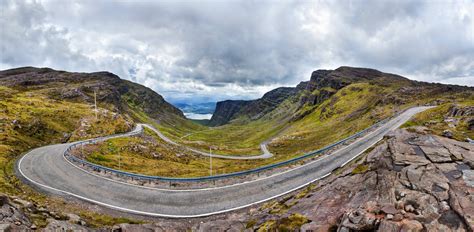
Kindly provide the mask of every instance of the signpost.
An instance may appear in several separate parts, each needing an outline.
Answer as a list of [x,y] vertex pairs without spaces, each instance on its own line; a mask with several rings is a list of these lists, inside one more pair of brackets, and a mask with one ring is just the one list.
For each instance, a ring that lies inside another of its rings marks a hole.
[[96,121],[98,119],[97,112],[97,107],[96,94],[96,90],[94,90],[94,101],[95,113]]
[[211,145],[209,148],[210,162],[210,176],[212,176],[212,154]]

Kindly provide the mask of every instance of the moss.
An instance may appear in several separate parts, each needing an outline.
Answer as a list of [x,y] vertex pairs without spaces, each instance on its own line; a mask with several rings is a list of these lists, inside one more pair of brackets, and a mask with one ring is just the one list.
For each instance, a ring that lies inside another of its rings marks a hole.
[[367,172],[369,169],[369,165],[365,164],[361,164],[359,165],[353,169],[351,173],[354,174],[361,174]]
[[286,218],[284,218],[278,221],[278,231],[294,231],[298,229],[304,224],[308,223],[310,220],[306,217],[303,215],[296,213],[295,213]]
[[250,229],[254,227],[256,225],[257,221],[254,219],[249,220],[246,224],[246,229]]
[[295,197],[295,199],[299,199],[303,198],[307,196],[310,191],[317,187],[316,186],[315,184],[310,184],[309,186],[299,192]]
[[139,224],[144,223],[143,221],[135,220],[127,218],[119,217],[120,218],[114,217],[112,217],[107,215],[94,213],[86,212],[82,212],[78,215],[82,218],[88,221],[89,225],[89,226],[97,228],[98,227],[107,226],[111,226],[117,224],[125,223],[132,224]]
[[311,221],[306,218],[305,216],[297,213],[296,213],[295,214],[291,214],[290,216],[275,220],[276,219],[269,220],[265,222],[260,225],[257,231],[297,231],[303,225]]
[[257,231],[260,232],[275,231],[277,229],[276,225],[276,221],[274,220],[269,220],[265,222],[261,225],[259,227]]

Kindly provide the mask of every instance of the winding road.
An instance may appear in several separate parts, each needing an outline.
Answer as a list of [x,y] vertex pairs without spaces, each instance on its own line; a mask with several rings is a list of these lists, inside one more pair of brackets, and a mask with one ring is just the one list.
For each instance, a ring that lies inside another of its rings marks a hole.
[[260,155],[251,156],[249,155],[242,155],[238,156],[232,155],[224,155],[212,154],[205,152],[179,144],[170,139],[163,134],[157,129],[154,127],[147,124],[138,124],[138,126],[141,126],[146,127],[150,129],[156,133],[160,138],[166,142],[174,145],[181,146],[189,150],[204,156],[211,156],[215,158],[230,159],[243,160],[260,159],[264,159],[272,157],[273,155],[267,148],[267,144],[268,142],[266,141],[260,144],[260,147],[263,153]]
[[387,122],[372,132],[329,155],[295,168],[267,177],[247,182],[227,186],[204,189],[182,190],[157,189],[127,184],[109,180],[83,171],[73,166],[64,159],[63,153],[70,144],[59,144],[37,148],[24,155],[16,164],[16,171],[20,178],[30,184],[50,193],[60,195],[68,195],[103,206],[126,212],[154,216],[177,218],[198,217],[212,215],[242,208],[269,200],[283,195],[303,187],[315,181],[330,175],[333,170],[345,165],[383,138],[390,131],[397,128],[415,114],[430,107],[413,107]]

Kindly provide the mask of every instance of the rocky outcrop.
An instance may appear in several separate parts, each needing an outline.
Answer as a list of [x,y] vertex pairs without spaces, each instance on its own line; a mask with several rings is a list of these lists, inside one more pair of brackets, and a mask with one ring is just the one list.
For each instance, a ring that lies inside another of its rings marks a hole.
[[301,226],[301,230],[325,231],[472,231],[474,227],[474,173],[473,169],[474,145],[428,134],[424,135],[414,133],[410,133],[405,130],[398,130],[388,136],[385,141],[377,146],[357,163],[319,183],[291,196],[287,196],[278,201],[271,203],[271,207],[264,206],[259,209],[259,213],[251,215],[255,221],[253,229],[257,229],[267,225],[271,221],[277,221],[290,215],[298,213],[306,217],[309,222]]
[[72,214],[63,215],[54,211],[50,211],[44,207],[40,207],[34,203],[17,197],[12,197],[11,200],[8,196],[0,194],[0,231],[31,231],[41,229],[29,218],[41,219],[47,222],[43,231],[93,231],[78,215]]
[[448,113],[448,117],[455,117],[470,116],[474,116],[474,106],[468,106],[462,107],[457,105],[453,105],[449,108]]
[[32,207],[33,205],[29,202],[18,199],[15,199],[13,202],[7,195],[0,194],[0,231],[23,231],[28,230],[33,227],[35,228],[28,217],[21,208],[25,208],[27,209]]
[[[354,183],[361,183],[368,188],[363,192],[354,192],[346,206],[351,206],[346,209],[338,226],[340,231],[359,230],[356,228],[368,228],[380,231],[440,231],[471,231],[474,227],[474,201],[472,197],[474,190],[469,182],[471,169],[468,165],[474,157],[474,146],[469,144],[431,135],[420,135],[399,130],[388,137],[386,144],[380,145],[369,154],[364,162],[369,166],[369,171],[363,174],[347,176],[343,178],[347,181],[355,178]],[[333,187],[337,187],[337,179]]]

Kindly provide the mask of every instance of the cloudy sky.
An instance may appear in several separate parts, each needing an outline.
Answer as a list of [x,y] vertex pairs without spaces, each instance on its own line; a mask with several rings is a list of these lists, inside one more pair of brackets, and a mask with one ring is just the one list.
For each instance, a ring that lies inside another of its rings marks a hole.
[[264,92],[279,86],[293,86],[301,81],[308,80],[312,71],[318,69],[333,69],[343,65],[375,68],[380,70],[404,75],[412,79],[474,86],[474,1],[381,1],[377,0],[339,1],[190,1],[131,1],[102,1],[98,0],[72,1],[61,0],[27,1],[0,0],[1,6],[0,22],[1,26],[0,42],[1,52],[0,69],[22,66],[44,66],[70,71],[93,71],[106,70],[154,89],[172,102],[189,101],[212,101],[228,99],[248,99],[260,97]]

